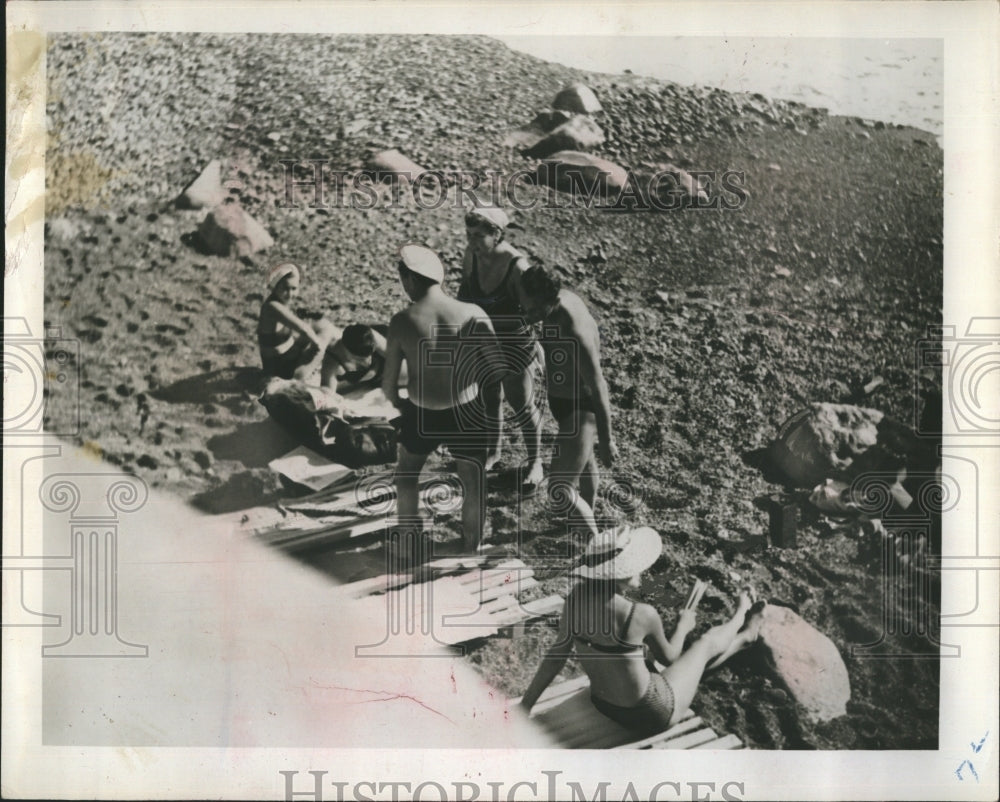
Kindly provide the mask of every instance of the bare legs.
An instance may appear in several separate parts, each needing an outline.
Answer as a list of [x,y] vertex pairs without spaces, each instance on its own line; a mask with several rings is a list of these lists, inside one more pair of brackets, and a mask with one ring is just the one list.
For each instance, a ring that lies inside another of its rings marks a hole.
[[754,602],[751,589],[740,593],[737,609],[733,617],[726,623],[712,628],[669,666],[661,670],[661,674],[667,679],[674,693],[675,705],[673,723],[690,705],[694,698],[700,680],[707,667],[716,667],[733,654],[755,641],[759,634],[761,619],[759,614],[752,616],[745,629],[741,632],[747,614]]
[[[428,456],[409,452],[401,443],[398,447],[398,460],[395,475],[400,559],[408,558],[417,563],[424,560],[423,522],[419,508],[419,485],[420,473]],[[463,553],[475,554],[481,543],[485,524],[485,475],[481,459],[471,459],[456,456],[456,471],[461,483],[463,496],[462,511]]]
[[501,412],[501,402],[505,395],[515,413],[514,421],[520,429],[525,442],[528,460],[528,470],[522,479],[523,484],[538,485],[543,479],[543,470],[541,456],[542,418],[535,399],[532,362],[523,372],[507,376],[502,382],[483,387],[482,396],[485,408],[489,435],[487,451],[486,469],[490,471],[501,458],[503,418]]
[[594,449],[597,437],[595,415],[590,412],[577,412],[558,421],[559,431],[556,440],[549,487],[550,497],[559,509],[563,502],[578,494],[580,499],[587,505],[589,515],[581,515],[577,501],[572,503],[569,516],[570,523],[582,522],[589,526],[593,521],[593,510],[597,492],[598,478]]

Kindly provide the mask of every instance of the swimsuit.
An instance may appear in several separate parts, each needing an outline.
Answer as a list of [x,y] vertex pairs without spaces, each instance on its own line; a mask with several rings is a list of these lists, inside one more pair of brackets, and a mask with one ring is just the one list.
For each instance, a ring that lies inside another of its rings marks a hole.
[[278,332],[263,332],[257,331],[257,336],[263,369],[265,373],[287,379],[291,379],[302,362],[302,355],[311,342],[305,337],[298,339],[291,330],[286,334]]
[[662,674],[652,671],[649,676],[649,685],[643,697],[633,706],[623,707],[605,701],[592,695],[591,700],[597,710],[604,715],[643,736],[653,735],[669,728],[675,707],[674,695],[670,684]]
[[[605,716],[644,736],[656,734],[668,728],[675,709],[675,703],[673,691],[667,679],[653,669],[648,660],[646,664],[650,671],[648,688],[642,698],[635,705],[624,707],[608,702],[591,694],[591,700],[595,708]],[[620,637],[617,644],[600,644],[580,636],[574,636],[576,640],[597,651],[608,654],[625,655],[644,650],[644,644],[629,643],[624,638],[636,606],[634,601],[620,631]]]
[[473,253],[471,274],[468,283],[468,294],[462,294],[458,300],[478,304],[490,318],[499,341],[502,359],[507,370],[513,373],[524,373],[535,358],[535,339],[532,329],[525,319],[515,294],[509,284],[515,264],[521,256],[513,256],[509,263],[506,274],[491,296],[482,289],[478,275],[478,260]]
[[447,445],[453,456],[466,457],[484,464],[486,455],[485,412],[481,401],[478,396],[472,400],[459,406],[438,410],[420,407],[407,399],[402,400],[401,408],[402,416],[399,440],[411,454],[428,455],[441,444]]
[[588,395],[583,395],[582,397],[564,398],[548,394],[548,403],[554,419],[558,422],[572,415],[574,418],[583,413],[596,413],[592,398]]
[[574,639],[599,652],[610,654],[627,654],[637,650],[642,650],[645,648],[643,643],[636,644],[628,642],[624,638],[629,626],[637,603],[633,602],[628,614],[620,630],[620,636],[614,644],[607,644],[599,643],[580,635],[575,635]]

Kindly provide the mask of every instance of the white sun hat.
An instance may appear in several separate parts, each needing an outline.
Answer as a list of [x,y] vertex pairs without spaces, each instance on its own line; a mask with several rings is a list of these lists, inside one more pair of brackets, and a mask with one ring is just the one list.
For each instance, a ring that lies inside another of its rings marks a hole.
[[663,545],[660,535],[650,527],[639,527],[633,528],[628,525],[600,533],[592,539],[578,565],[571,573],[586,578],[600,580],[618,580],[629,579],[640,574],[652,565],[662,553]]

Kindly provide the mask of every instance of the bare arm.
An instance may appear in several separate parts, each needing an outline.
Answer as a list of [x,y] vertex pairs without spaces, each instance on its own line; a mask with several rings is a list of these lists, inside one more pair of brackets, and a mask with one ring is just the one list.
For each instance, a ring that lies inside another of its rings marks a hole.
[[694,627],[696,619],[694,611],[688,610],[681,610],[673,636],[668,640],[666,636],[662,621],[655,609],[648,605],[642,605],[639,609],[641,613],[641,621],[647,631],[643,641],[649,645],[655,659],[663,665],[668,665],[676,661],[683,652],[684,642],[687,636]]
[[573,650],[572,640],[570,636],[566,612],[564,612],[560,619],[556,641],[544,656],[528,689],[523,696],[520,703],[525,712],[529,712],[544,691],[563,668]]
[[384,358],[387,352],[387,340],[381,333],[373,329],[371,331],[374,341],[375,352]]
[[480,309],[476,307],[476,316],[471,320],[470,330],[476,342],[475,357],[478,364],[486,365],[485,369],[476,368],[475,375],[479,377],[490,377],[498,379],[508,372],[503,360],[502,352],[491,319]]
[[468,246],[463,254],[462,269],[462,277],[455,297],[461,300],[465,301],[470,299],[471,295],[469,284],[472,272],[472,254],[471,250]]
[[310,324],[307,323],[300,318],[289,308],[284,304],[278,301],[273,300],[268,302],[275,317],[291,329],[305,336],[318,348],[322,347],[322,343]]
[[400,407],[400,401],[398,381],[403,359],[400,330],[405,322],[397,315],[392,318],[389,328],[385,354],[385,362],[382,383],[382,389],[387,399],[396,407]]
[[595,404],[595,413],[599,443],[599,454],[603,463],[609,467],[617,456],[617,448],[611,430],[610,402],[607,385],[600,365],[599,350],[599,338],[595,321],[583,310],[588,319],[581,326],[574,320],[572,335],[579,345],[578,365],[582,381],[588,389]]

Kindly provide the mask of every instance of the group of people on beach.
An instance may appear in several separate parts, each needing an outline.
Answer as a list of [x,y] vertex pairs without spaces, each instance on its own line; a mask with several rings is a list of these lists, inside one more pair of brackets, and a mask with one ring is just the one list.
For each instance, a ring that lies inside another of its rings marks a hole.
[[556,639],[521,702],[528,712],[574,652],[591,681],[592,701],[603,714],[644,736],[665,730],[688,708],[703,673],[756,639],[761,618],[751,589],[741,592],[733,619],[710,630],[685,651],[684,642],[697,623],[694,609],[681,610],[673,637],[667,639],[661,618],[653,606],[628,601],[623,594],[661,556],[662,540],[652,528],[625,526],[599,533],[593,511],[598,487],[597,457],[609,468],[617,458],[607,386],[601,368],[598,326],[583,301],[540,266],[534,266],[504,238],[510,219],[498,206],[475,206],[464,216],[467,242],[457,298],[444,292],[445,268],[436,252],[420,244],[402,246],[395,268],[410,304],[392,317],[385,334],[357,325],[340,332],[326,320],[307,324],[288,308],[301,280],[297,268],[288,263],[274,267],[268,280],[271,293],[262,307],[258,336],[264,369],[275,375],[305,379],[319,371],[322,386],[342,390],[345,381],[369,380],[379,371],[384,395],[401,413],[396,472],[398,526],[392,537],[397,565],[420,561],[425,543],[419,507],[419,475],[429,455],[443,444],[454,458],[463,491],[462,511],[463,553],[476,554],[482,543],[485,522],[486,474],[501,458],[502,400],[506,396],[526,445],[527,462],[520,476],[522,490],[532,490],[544,480],[541,447],[542,413],[535,402],[534,371],[539,361],[544,363],[548,406],[559,427],[549,477],[549,495],[566,503],[567,519],[583,524],[591,539],[574,573],[581,581],[568,596]]

